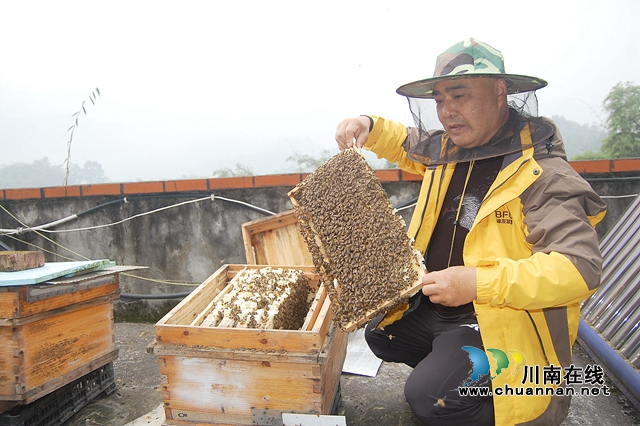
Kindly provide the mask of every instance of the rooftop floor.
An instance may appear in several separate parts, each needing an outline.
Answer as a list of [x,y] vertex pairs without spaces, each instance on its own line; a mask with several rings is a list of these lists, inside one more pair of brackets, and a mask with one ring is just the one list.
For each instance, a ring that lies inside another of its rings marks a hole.
[[[164,412],[158,409],[162,403],[159,368],[156,355],[146,353],[146,347],[155,339],[154,324],[115,323],[116,342],[120,350],[119,357],[114,363],[117,390],[110,395],[101,395],[92,401],[67,422],[66,426],[100,426],[143,425],[160,426],[164,417]],[[342,402],[338,414],[345,416],[348,426],[420,426],[419,422],[414,418],[403,396],[404,381],[411,368],[402,365],[383,363],[375,378],[343,374],[341,378]],[[640,426],[640,413],[607,378],[607,384],[610,388],[611,396],[578,396],[573,398],[568,417],[562,426],[600,426],[605,425],[628,426]],[[581,367],[595,363],[580,346],[576,345],[574,352],[574,364]]]

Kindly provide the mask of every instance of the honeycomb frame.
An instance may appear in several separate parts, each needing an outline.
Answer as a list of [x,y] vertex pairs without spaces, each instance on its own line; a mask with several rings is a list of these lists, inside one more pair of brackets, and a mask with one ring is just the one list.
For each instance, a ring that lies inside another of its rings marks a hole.
[[343,331],[350,332],[363,326],[373,318],[389,311],[422,288],[423,258],[407,234],[405,221],[390,204],[387,193],[362,154],[357,149],[348,149],[335,155],[309,175],[288,194],[294,207],[294,213],[300,224],[300,230],[312,256],[314,265],[325,283],[331,302],[335,321]]

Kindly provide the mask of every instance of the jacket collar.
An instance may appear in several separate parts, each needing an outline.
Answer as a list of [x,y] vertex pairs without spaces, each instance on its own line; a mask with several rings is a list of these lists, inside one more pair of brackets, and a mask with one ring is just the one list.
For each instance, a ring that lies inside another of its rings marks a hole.
[[[456,146],[445,132],[441,130],[433,132],[425,132],[422,140],[407,152],[407,157],[412,160],[429,166],[434,165],[465,162],[507,155],[520,152],[528,148],[549,140],[556,131],[556,127],[551,121],[535,117],[525,118],[512,109],[510,109],[509,119],[489,142],[479,147],[467,149]],[[526,143],[521,140],[520,133],[525,126],[529,126],[529,130],[531,134],[531,142]]]

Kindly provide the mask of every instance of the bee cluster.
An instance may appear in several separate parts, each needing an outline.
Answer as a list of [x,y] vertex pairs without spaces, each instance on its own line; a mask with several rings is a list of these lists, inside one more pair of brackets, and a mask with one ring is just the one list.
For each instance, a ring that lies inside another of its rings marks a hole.
[[313,259],[314,265],[325,283],[330,297],[335,320],[343,330],[350,331],[363,325],[370,319],[391,309],[407,298],[407,289],[413,288],[421,280],[422,256],[414,247],[407,234],[404,220],[391,205],[387,195],[379,180],[362,155],[354,149],[348,149],[336,155],[308,176],[289,193],[303,235]]
[[296,330],[301,328],[310,307],[310,296],[311,290],[309,283],[302,270],[266,267],[259,269],[245,269],[241,271],[230,281],[224,294],[204,321],[203,325],[223,327],[242,327],[251,328]]

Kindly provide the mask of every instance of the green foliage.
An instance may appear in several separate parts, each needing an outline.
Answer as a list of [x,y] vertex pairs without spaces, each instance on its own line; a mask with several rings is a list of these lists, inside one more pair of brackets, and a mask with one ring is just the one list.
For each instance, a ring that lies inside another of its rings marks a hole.
[[634,85],[630,82],[618,83],[611,91],[604,102],[604,106],[609,115],[606,124],[609,135],[602,143],[602,152],[609,158],[627,158],[640,157],[640,86]]
[[254,174],[253,170],[250,168],[241,164],[237,163],[235,169],[225,168],[219,169],[213,172],[213,177],[227,177],[248,176],[253,176]]
[[[16,163],[4,166],[0,166],[0,188],[6,189],[11,188],[35,188],[59,185],[59,182],[65,177],[65,171],[61,165],[52,165],[46,156],[40,160],[35,160],[32,164],[22,163]],[[100,163],[93,161],[87,161],[83,167],[73,164],[70,167],[72,178],[69,183],[73,185],[105,182],[107,179]]]
[[296,163],[297,167],[297,172],[311,172],[315,171],[318,167],[326,162],[331,156],[330,151],[326,149],[323,149],[319,157],[313,157],[309,155],[303,154],[296,152],[291,156],[286,159],[287,162],[292,162]]
[[576,155],[571,158],[571,160],[577,161],[584,160],[591,160],[604,159],[606,158],[603,153],[599,151],[595,152],[591,151],[587,151],[583,153]]
[[75,131],[78,127],[79,123],[79,118],[81,114],[87,115],[85,105],[86,101],[89,100],[95,107],[95,102],[100,94],[99,88],[96,88],[82,103],[80,109],[71,116],[74,120],[73,124],[69,127],[68,132],[70,132],[69,139],[67,143],[67,157],[63,164],[64,164],[65,168],[64,180],[63,185],[66,186],[68,181],[68,177],[70,172],[71,144],[72,144],[73,138]]

